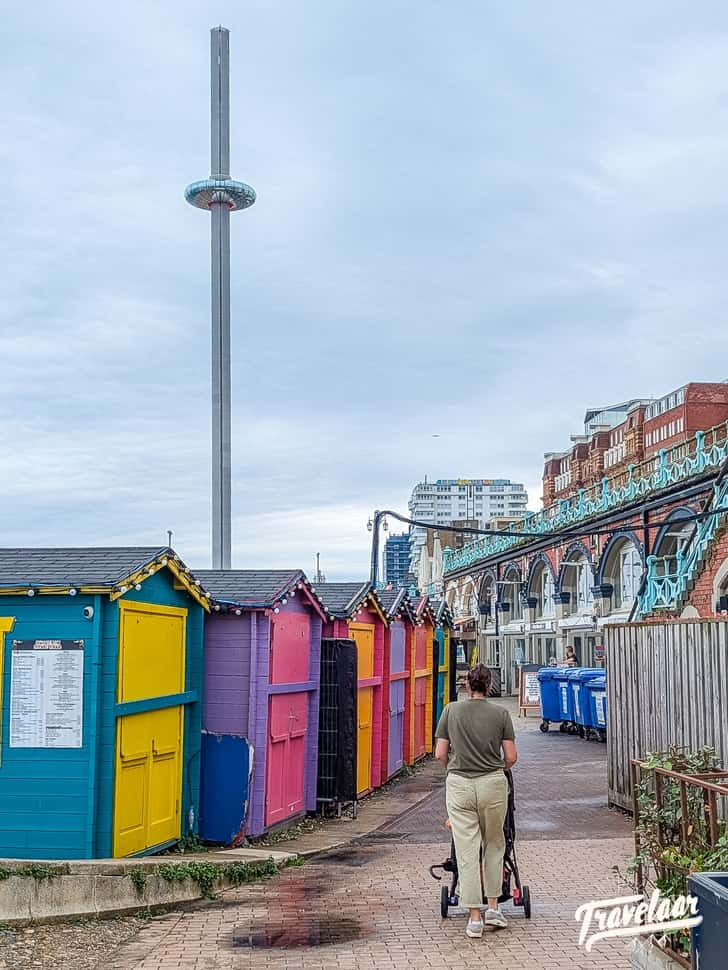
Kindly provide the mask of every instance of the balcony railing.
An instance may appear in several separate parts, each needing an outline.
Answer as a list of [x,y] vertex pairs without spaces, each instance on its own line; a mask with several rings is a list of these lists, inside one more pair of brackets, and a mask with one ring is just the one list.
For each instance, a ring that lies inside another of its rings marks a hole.
[[466,544],[459,550],[446,549],[443,556],[445,573],[471,566],[495,554],[506,551],[529,540],[532,536],[521,533],[544,535],[556,532],[665,489],[699,475],[710,468],[718,468],[728,455],[728,421],[705,432],[698,432],[687,442],[660,451],[658,456],[636,464],[630,464],[627,469],[588,488],[581,488],[572,498],[560,500],[538,513],[527,513],[523,521],[509,525],[509,535],[488,536]]
[[709,510],[714,513],[699,521],[687,547],[678,551],[675,557],[664,557],[648,556],[647,561],[647,575],[643,590],[638,599],[638,614],[643,616],[660,609],[677,610],[682,608],[691,583],[698,575],[707,555],[716,532],[728,510],[728,476],[715,483]]

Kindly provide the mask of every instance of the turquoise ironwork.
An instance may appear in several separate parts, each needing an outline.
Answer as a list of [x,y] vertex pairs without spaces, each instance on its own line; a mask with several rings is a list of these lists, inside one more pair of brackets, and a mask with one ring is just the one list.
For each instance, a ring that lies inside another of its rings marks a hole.
[[626,471],[611,477],[604,477],[601,482],[586,489],[580,488],[574,497],[561,500],[538,513],[528,513],[522,522],[508,526],[510,535],[488,536],[466,544],[459,550],[445,549],[443,557],[445,574],[478,564],[490,556],[506,551],[529,540],[533,535],[554,533],[616,508],[655,494],[672,485],[684,482],[710,468],[718,468],[728,455],[728,422],[704,432],[697,432],[692,439],[669,450],[662,449],[657,457],[636,465],[630,464]]
[[637,612],[640,617],[661,609],[678,610],[682,608],[692,582],[697,578],[716,533],[728,509],[728,476],[720,482],[715,483],[709,511],[724,510],[721,514],[712,514],[699,521],[691,541],[687,547],[678,551],[675,557],[648,556],[647,561],[647,576],[643,591],[638,598]]

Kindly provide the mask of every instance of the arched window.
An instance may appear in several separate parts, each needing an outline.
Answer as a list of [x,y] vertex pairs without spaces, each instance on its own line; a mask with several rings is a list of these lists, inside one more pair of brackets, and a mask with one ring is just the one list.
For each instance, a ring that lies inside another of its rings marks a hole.
[[585,554],[577,548],[562,565],[562,579],[561,583],[562,591],[570,593],[568,608],[569,613],[589,613],[593,604],[593,574],[591,565]]
[[607,555],[602,574],[602,579],[605,584],[611,585],[613,589],[611,603],[613,610],[626,610],[630,608],[639,590],[643,571],[643,564],[639,549],[630,537],[626,537],[613,543]]
[[684,517],[692,514],[690,509],[678,509],[671,517],[657,537],[652,551],[656,558],[655,567],[658,575],[677,575],[677,554],[690,544],[696,527],[696,521],[682,521]]
[[555,585],[552,571],[545,562],[539,562],[534,569],[530,583],[529,596],[537,600],[535,614],[537,618],[548,618],[555,616],[555,603],[554,599]]
[[512,620],[519,620],[523,618],[523,603],[521,595],[521,580],[519,571],[515,568],[511,568],[506,573],[502,585],[501,600],[510,604],[510,610],[507,617]]

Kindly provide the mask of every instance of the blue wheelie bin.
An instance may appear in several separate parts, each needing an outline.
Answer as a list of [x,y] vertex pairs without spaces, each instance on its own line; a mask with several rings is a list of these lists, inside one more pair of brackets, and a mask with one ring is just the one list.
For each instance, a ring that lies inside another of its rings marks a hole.
[[596,737],[599,741],[606,742],[607,714],[606,681],[606,674],[602,672],[586,681],[584,685],[588,694],[589,714],[589,727],[592,737]]
[[702,872],[691,875],[688,880],[689,893],[698,899],[698,915],[703,917],[699,925],[692,928],[692,965],[703,970],[722,970],[726,965],[726,938],[728,934],[728,872]]
[[589,739],[590,731],[590,716],[589,693],[586,687],[586,683],[601,672],[599,668],[576,668],[571,671],[569,682],[573,694],[574,722],[581,737]]
[[539,728],[543,732],[547,732],[551,722],[557,722],[561,721],[558,686],[555,678],[559,668],[553,667],[543,667],[536,673],[539,681],[542,721]]
[[574,721],[573,692],[571,688],[569,680],[571,673],[580,668],[559,667],[555,669],[555,679],[558,691],[560,712],[561,730],[563,732],[575,733],[576,729]]

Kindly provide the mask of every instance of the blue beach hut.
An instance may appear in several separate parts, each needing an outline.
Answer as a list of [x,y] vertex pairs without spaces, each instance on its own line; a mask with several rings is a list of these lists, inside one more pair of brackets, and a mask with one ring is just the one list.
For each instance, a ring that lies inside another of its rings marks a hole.
[[84,859],[145,854],[170,845],[196,826],[199,798],[203,617],[210,604],[206,593],[171,548],[0,548],[0,857]]

